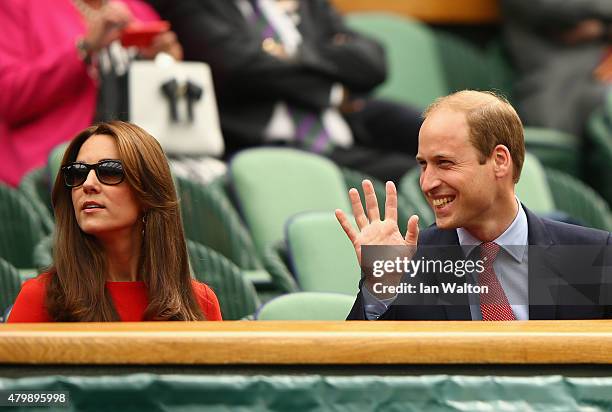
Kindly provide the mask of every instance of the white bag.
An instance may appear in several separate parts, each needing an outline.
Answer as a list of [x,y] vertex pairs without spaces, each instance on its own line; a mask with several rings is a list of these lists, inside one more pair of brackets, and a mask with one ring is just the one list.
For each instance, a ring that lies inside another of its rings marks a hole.
[[[130,121],[145,129],[158,140],[168,155],[207,155],[219,157],[223,154],[224,144],[220,128],[216,102],[210,69],[207,64],[196,62],[177,62],[169,56],[159,54],[155,61],[134,61],[130,64],[129,79],[129,99]],[[191,117],[189,107],[189,100],[191,104]]]

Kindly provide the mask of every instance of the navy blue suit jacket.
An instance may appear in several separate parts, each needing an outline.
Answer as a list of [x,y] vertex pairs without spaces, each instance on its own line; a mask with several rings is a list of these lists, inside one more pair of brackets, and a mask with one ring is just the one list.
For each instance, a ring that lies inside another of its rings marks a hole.
[[[600,303],[601,296],[609,293],[610,279],[603,279],[606,263],[609,256],[612,234],[609,232],[562,223],[541,218],[524,207],[528,222],[528,242],[530,246],[537,246],[538,253],[529,253],[529,320],[571,319],[593,319],[612,318],[612,308],[609,295],[603,304],[584,304],[582,298],[580,305],[572,301],[572,297],[578,292],[588,300]],[[471,314],[467,295],[454,295],[450,304],[441,304],[414,303],[398,298],[379,319],[381,320],[471,320]],[[419,233],[419,246],[459,246],[459,240],[455,229],[446,230],[438,229],[435,225]],[[582,259],[578,256],[567,253],[570,248],[559,248],[554,246],[593,246],[592,250],[602,250],[603,261],[594,265],[591,259]],[[570,285],[571,292],[566,288],[553,289],[551,304],[541,304],[543,300],[535,295],[542,292],[542,285],[551,279],[560,279],[564,285]],[[361,290],[346,320],[366,320]],[[433,277],[434,285],[437,278]]]

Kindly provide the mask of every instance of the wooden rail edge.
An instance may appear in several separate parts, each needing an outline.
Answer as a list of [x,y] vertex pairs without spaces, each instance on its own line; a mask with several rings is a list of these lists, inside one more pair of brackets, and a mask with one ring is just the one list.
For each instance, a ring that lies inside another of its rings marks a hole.
[[290,364],[294,365],[367,364],[612,364],[612,320],[590,321],[449,322],[278,322],[274,321],[196,322],[86,323],[0,324],[0,364],[138,364],[143,365],[180,364],[205,365],[218,364],[251,365]]

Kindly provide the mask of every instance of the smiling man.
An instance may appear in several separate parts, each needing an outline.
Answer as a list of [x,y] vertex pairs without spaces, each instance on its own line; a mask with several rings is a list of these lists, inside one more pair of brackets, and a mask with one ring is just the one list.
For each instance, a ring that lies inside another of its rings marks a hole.
[[[374,293],[372,276],[364,276],[360,284],[360,291],[348,319],[508,320],[592,318],[611,318],[609,275],[605,260],[612,238],[609,232],[575,226],[539,218],[522,205],[515,195],[514,188],[519,179],[525,153],[522,123],[513,107],[503,98],[488,92],[462,91],[439,99],[426,110],[419,136],[418,161],[421,167],[420,186],[435,214],[435,224],[419,233],[417,216],[410,217],[406,236],[400,234],[397,222],[397,193],[393,182],[386,182],[385,218],[381,220],[376,197],[371,182],[363,181],[367,216],[363,209],[358,191],[351,188],[349,195],[358,229],[354,229],[342,211],[336,210],[337,218],[353,244],[364,273],[368,272],[368,260],[362,257],[362,247],[375,245],[408,246],[402,253],[414,259],[452,261],[480,259],[482,271],[474,271],[464,278],[455,274],[454,281],[466,285],[476,285],[487,293],[433,297],[379,294]],[[431,291],[446,289],[441,272],[408,276],[404,273],[391,273],[387,278],[387,283],[415,282]],[[594,263],[594,256],[604,256],[603,263]]]
[[425,113],[426,120],[419,135],[419,148],[417,159],[422,169],[420,181],[422,190],[435,213],[437,226],[442,229],[462,227],[483,241],[493,240],[503,232],[517,215],[518,207],[514,193],[514,184],[518,182],[525,154],[523,131],[520,119],[510,104],[491,94],[478,92],[464,91],[436,101]]

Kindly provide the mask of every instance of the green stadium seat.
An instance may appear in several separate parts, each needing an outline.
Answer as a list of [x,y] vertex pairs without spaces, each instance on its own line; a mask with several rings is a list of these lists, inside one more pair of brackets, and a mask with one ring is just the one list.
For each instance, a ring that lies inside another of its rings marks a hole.
[[286,227],[286,237],[289,261],[301,290],[315,292],[331,292],[347,294],[353,296],[358,292],[357,287],[361,271],[356,258],[354,247],[338,222],[333,212],[305,212],[288,219]]
[[377,89],[376,94],[381,97],[422,108],[426,107],[438,97],[448,94],[449,86],[444,76],[443,65],[438,49],[436,37],[430,28],[424,24],[401,16],[385,13],[352,13],[347,16],[347,22],[350,27],[380,41],[385,48],[389,67],[387,81]]
[[30,202],[32,206],[37,213],[43,225],[43,229],[47,235],[53,232],[54,224],[54,219],[51,201],[51,186],[49,180],[48,172],[46,167],[42,167],[33,170],[24,176],[21,181],[18,188]]
[[556,208],[577,219],[588,226],[605,230],[612,231],[612,217],[609,206],[601,196],[588,186],[570,175],[564,173],[554,169],[546,169],[546,178],[552,194]]
[[288,218],[303,211],[323,210],[332,211],[337,208],[349,211],[350,206],[343,177],[338,167],[329,160],[321,156],[293,149],[267,148],[244,150],[235,157],[230,164],[231,186],[234,190],[237,207],[241,212],[254,242],[256,251],[268,273],[272,276],[273,284],[282,291],[289,292],[297,290],[297,286],[275,248],[284,241],[284,225]]
[[38,215],[28,200],[22,193],[17,190],[4,185],[0,183],[0,256],[9,262],[14,266],[21,269],[35,267],[32,255],[33,249],[45,235],[42,223]]
[[19,273],[16,268],[4,259],[0,258],[0,322],[4,321],[3,316],[6,310],[12,305],[20,290],[21,286],[21,282]]
[[265,284],[271,281],[270,274],[266,272],[256,252],[251,237],[231,203],[225,194],[221,183],[205,185],[180,177],[174,177],[179,197],[184,229],[187,238],[213,249],[232,261],[256,284]]
[[288,269],[287,254],[286,248],[283,242],[279,242],[275,245],[268,246],[263,253],[262,260],[265,268],[272,278],[272,282],[276,289],[282,293],[290,293],[299,291],[299,287],[296,282],[294,277]]
[[439,30],[432,29],[436,40],[437,50],[441,64],[441,68],[447,87],[447,93],[466,89],[479,90],[493,90],[510,99],[514,77],[514,72],[508,57],[505,53],[501,40],[495,38],[483,49],[478,48],[467,41],[453,34]]
[[33,257],[34,263],[36,268],[41,269],[50,267],[53,263],[53,245],[54,239],[52,235],[48,235],[41,239],[35,247],[33,251]]
[[57,146],[49,153],[48,160],[48,170],[50,182],[54,183],[57,176],[59,172],[61,167],[61,163],[65,152],[70,142],[66,142],[61,144]]
[[605,107],[594,112],[589,119],[587,126],[588,148],[585,180],[602,195],[609,205],[612,205],[612,130],[612,93],[608,93],[609,98]]
[[555,211],[555,203],[550,188],[546,179],[546,172],[542,165],[536,157],[530,153],[526,153],[520,179],[515,188],[516,194],[523,204],[525,205],[536,214],[544,215],[549,214]]
[[582,175],[583,149],[582,144],[577,137],[570,134],[552,129],[539,128],[535,127],[525,127],[524,131],[525,137],[525,143],[527,151],[537,157],[544,167],[559,170],[578,178]]
[[276,298],[268,302],[259,309],[255,316],[256,320],[345,320],[353,304],[355,298],[347,295],[331,293],[311,292],[300,292],[284,295]]
[[188,240],[187,245],[193,275],[198,280],[205,283],[212,288],[218,298],[224,320],[237,320],[253,314],[260,304],[257,294],[251,282],[245,278],[238,267],[222,255],[198,243]]
[[236,194],[237,204],[251,233],[257,252],[263,257],[267,249],[274,246],[284,238],[284,225],[288,218],[300,212],[320,210],[332,211],[338,208],[347,212],[351,210],[343,177],[338,167],[326,158],[298,150],[273,148],[261,148],[242,151],[234,157],[230,164],[231,182]]
[[416,207],[419,218],[419,227],[424,228],[430,226],[435,220],[434,214],[422,193],[419,180],[420,174],[420,167],[415,167],[404,176],[399,183],[398,192],[410,200],[412,204]]

